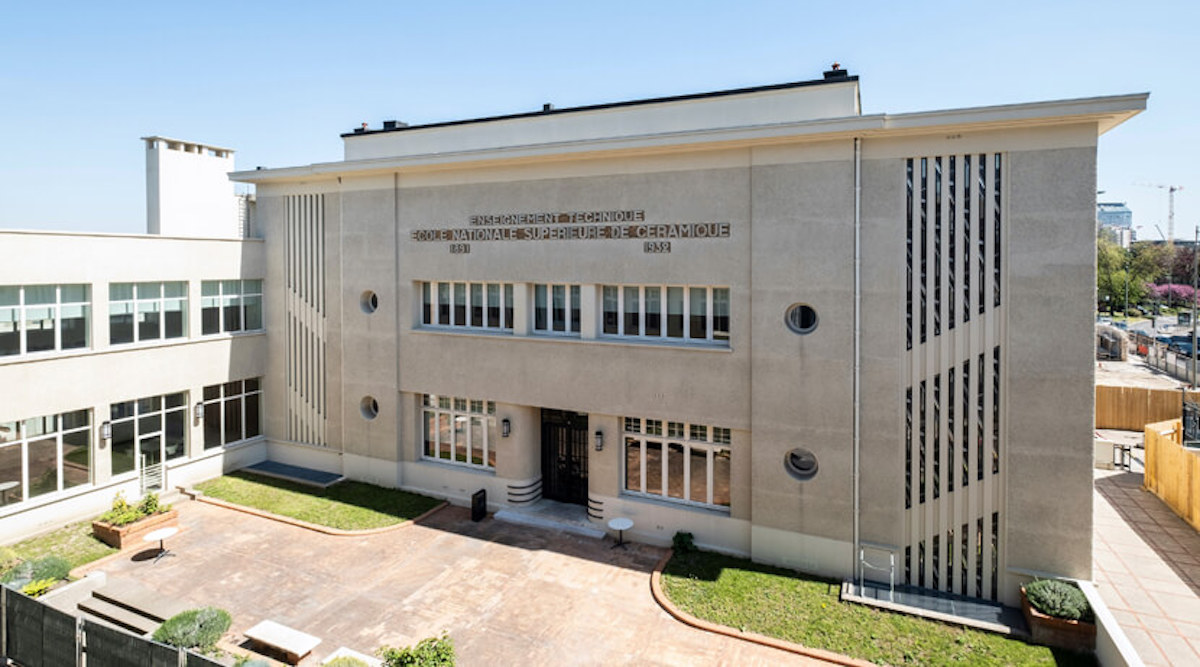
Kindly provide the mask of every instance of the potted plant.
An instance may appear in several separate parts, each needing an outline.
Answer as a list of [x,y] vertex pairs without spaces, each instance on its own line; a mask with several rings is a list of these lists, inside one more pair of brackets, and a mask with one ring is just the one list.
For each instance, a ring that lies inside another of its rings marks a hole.
[[124,497],[123,492],[118,492],[115,497],[111,509],[92,522],[93,535],[98,539],[115,548],[123,549],[133,544],[140,544],[144,535],[159,528],[178,525],[178,513],[168,505],[161,505],[156,493],[148,492],[137,505],[132,505]]
[[1075,584],[1059,580],[1036,580],[1027,586],[1021,586],[1022,609],[1034,642],[1049,646],[1090,653],[1094,651],[1096,630],[1092,610],[1083,592]]

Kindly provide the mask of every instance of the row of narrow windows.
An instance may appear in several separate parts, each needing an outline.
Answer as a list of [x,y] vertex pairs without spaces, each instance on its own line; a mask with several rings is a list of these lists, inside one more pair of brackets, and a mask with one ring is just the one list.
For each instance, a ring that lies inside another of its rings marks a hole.
[[[1002,154],[982,154],[975,155],[910,158],[906,160],[906,314],[907,349],[912,349],[914,340],[925,343],[930,335],[939,336],[946,330],[953,330],[959,322],[970,322],[973,310],[982,316],[989,302],[994,308],[1001,305]],[[992,261],[992,295],[986,293],[986,261],[990,252]],[[961,279],[961,303],[957,281],[960,275]]]
[[[930,540],[921,540],[917,545],[915,562],[913,546],[906,547],[904,557],[904,584],[995,600],[998,596],[999,550],[999,512],[992,512],[990,519],[990,537],[985,545],[985,518],[976,518],[973,535],[970,523],[963,523],[957,531],[951,527],[944,535],[934,535]],[[974,554],[974,568],[970,568],[970,558]]]
[[[916,397],[912,386],[906,389],[905,404],[905,464],[906,468],[905,506],[910,509],[914,503],[925,503],[930,492],[934,500],[940,498],[943,491],[955,491],[955,472],[956,449],[959,456],[960,482],[962,488],[969,487],[972,433],[970,415],[974,406],[975,479],[982,482],[986,469],[995,476],[1000,470],[1000,346],[994,346],[990,362],[992,393],[990,405],[986,404],[985,379],[988,361],[984,352],[978,355],[973,386],[970,361],[962,361],[958,385],[961,389],[961,411],[956,411],[956,369],[950,368],[945,375],[946,392],[943,396],[943,374],[936,374],[930,383],[924,379],[918,383]],[[916,431],[917,485],[914,494],[914,427]],[[985,433],[985,414],[991,411],[991,433]],[[927,470],[933,484],[927,485]],[[944,409],[947,420],[941,420]],[[946,467],[943,475],[943,460]]]

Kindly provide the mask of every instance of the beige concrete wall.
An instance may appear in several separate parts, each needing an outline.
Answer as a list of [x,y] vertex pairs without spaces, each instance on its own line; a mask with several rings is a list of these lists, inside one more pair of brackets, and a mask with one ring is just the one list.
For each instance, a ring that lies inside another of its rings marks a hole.
[[[852,412],[854,173],[851,139],[664,156],[565,160],[553,163],[422,171],[261,188],[259,213],[266,220],[272,193],[326,191],[330,290],[340,300],[329,329],[330,392],[345,392],[330,420],[345,419],[336,444],[365,472],[375,463],[399,485],[463,502],[475,488],[487,488],[494,508],[511,485],[540,475],[540,407],[584,412],[607,437],[603,453],[589,449],[589,495],[605,502],[605,516],[630,515],[638,538],[663,544],[678,529],[691,529],[704,544],[830,575],[852,574]],[[866,139],[862,148],[862,540],[901,547],[904,543],[904,156],[1005,152],[1005,309],[1008,314],[1002,406],[1008,451],[1001,492],[1003,565],[1080,576],[1087,575],[1091,526],[1083,515],[1090,500],[1089,449],[1070,444],[1090,435],[1090,334],[1064,345],[1061,320],[1071,332],[1090,326],[1095,126],[1066,126]],[[429,280],[506,282],[531,283],[725,285],[732,291],[732,345],[722,350],[569,339],[420,330],[418,282]],[[729,515],[621,495],[620,415],[690,421],[734,428],[733,506]],[[635,241],[473,242],[470,255],[450,255],[446,243],[414,243],[412,229],[464,227],[473,213],[645,209],[648,222],[730,221],[730,239],[675,241],[670,256],[645,255]],[[420,460],[420,393],[498,400],[497,420],[510,417],[514,435],[497,441],[498,465],[494,474]],[[797,445],[814,451],[821,467],[816,479],[800,483],[784,473],[783,454]],[[796,301],[811,304],[821,316],[818,331],[801,337],[784,327],[784,311]],[[366,427],[358,414],[358,399],[370,391],[386,414]],[[364,317],[357,302],[364,288],[380,294],[381,312]],[[1064,494],[1070,499],[1062,516],[1045,517],[1045,503]],[[1053,301],[1045,298],[1045,280],[1063,285]],[[1061,440],[1046,439],[1043,424]]]
[[1092,422],[1094,410],[1094,368],[1092,338],[1095,278],[1094,223],[1096,149],[1085,147],[1013,152],[1007,157],[1009,181],[1007,295],[1007,404],[1008,456],[1005,523],[1007,566],[1091,579]]
[[[761,166],[753,168],[753,242],[751,263],[753,286],[751,322],[753,351],[751,397],[753,452],[752,521],[755,526],[850,542],[852,522],[851,453],[853,308],[853,180],[852,143],[844,144],[842,161]],[[817,477],[803,482],[792,479],[784,470],[784,454],[796,446],[814,452],[820,465]],[[813,333],[801,336],[790,331],[783,322],[786,309],[795,302],[809,303],[818,312],[819,324]],[[774,561],[778,558],[757,552],[755,556]]]

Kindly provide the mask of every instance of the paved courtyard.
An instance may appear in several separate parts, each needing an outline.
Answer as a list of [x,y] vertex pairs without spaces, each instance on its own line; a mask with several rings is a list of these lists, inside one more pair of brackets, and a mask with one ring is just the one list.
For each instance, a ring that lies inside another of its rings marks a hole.
[[179,503],[181,533],[167,544],[177,556],[154,562],[126,554],[99,567],[112,576],[136,578],[143,585],[195,606],[212,605],[227,609],[233,616],[232,632],[238,635],[263,619],[271,619],[322,638],[324,643],[302,665],[313,665],[342,645],[370,655],[380,645],[404,646],[448,630],[463,665],[548,664],[745,665],[825,664],[772,649],[690,628],[669,616],[652,600],[648,576],[665,551],[637,544],[626,550],[610,548],[611,542],[494,521],[470,522],[468,509],[448,507],[416,525],[372,536],[331,536],[199,502]]
[[[1141,472],[1097,471],[1094,496],[1094,574],[1100,593],[1140,656],[1147,665],[1200,665],[1200,535],[1150,492],[1141,489]],[[1135,450],[1135,471],[1140,470],[1141,450]]]

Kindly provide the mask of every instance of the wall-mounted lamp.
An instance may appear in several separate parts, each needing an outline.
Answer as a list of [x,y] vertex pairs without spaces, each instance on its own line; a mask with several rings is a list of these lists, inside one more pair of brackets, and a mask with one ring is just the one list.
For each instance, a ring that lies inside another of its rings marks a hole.
[[594,445],[596,451],[602,451],[604,444],[604,433],[600,430],[596,430],[594,434]]
[[501,422],[501,434],[503,438],[509,438],[511,431],[511,421],[507,418],[503,418]]
[[193,408],[194,421],[197,425],[202,422],[203,418],[203,411],[204,407],[202,402],[196,402]]
[[112,436],[112,427],[110,421],[104,421],[100,426],[100,436],[102,440],[110,440]]

